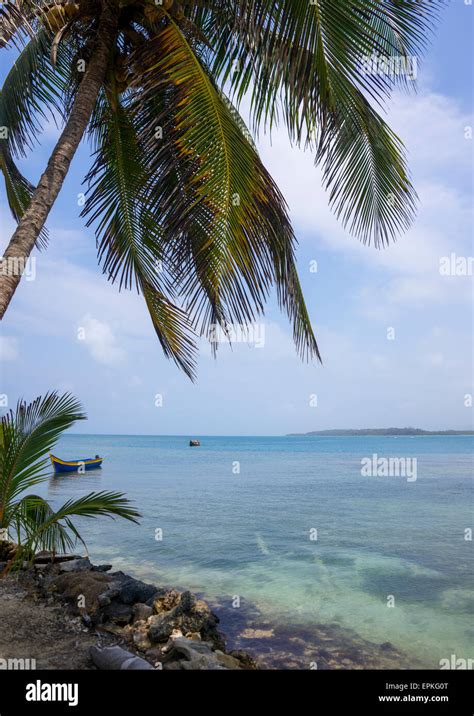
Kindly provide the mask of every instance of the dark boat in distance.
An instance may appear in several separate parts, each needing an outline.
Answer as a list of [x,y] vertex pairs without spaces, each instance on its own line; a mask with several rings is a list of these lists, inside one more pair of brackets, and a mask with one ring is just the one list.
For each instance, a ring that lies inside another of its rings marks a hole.
[[96,458],[88,458],[81,460],[65,461],[51,454],[50,457],[55,473],[74,472],[78,472],[80,473],[100,468],[102,464],[103,458],[96,455]]
[[201,445],[200,441],[198,440],[190,440],[189,445],[191,447],[196,447]]

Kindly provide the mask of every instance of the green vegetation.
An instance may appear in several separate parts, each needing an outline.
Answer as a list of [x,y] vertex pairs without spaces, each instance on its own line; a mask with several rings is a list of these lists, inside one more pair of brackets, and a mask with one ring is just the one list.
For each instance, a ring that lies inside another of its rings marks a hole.
[[[19,56],[5,80],[0,95],[0,164],[5,180],[8,200],[18,226],[4,254],[5,262],[26,260],[35,246],[45,240],[44,225],[83,137],[92,143],[93,159],[82,216],[95,228],[99,260],[107,277],[121,288],[140,291],[165,354],[193,378],[199,336],[208,337],[216,350],[215,325],[253,323],[261,314],[273,286],[281,306],[289,315],[298,352],[306,360],[320,357],[294,263],[296,239],[283,196],[262,163],[237,108],[244,97],[249,98],[252,133],[284,125],[292,142],[313,152],[332,208],[347,229],[362,241],[382,248],[411,225],[417,196],[410,181],[403,144],[378,113],[395,87],[414,88],[413,78],[406,69],[421,52],[443,0],[241,0],[85,0],[16,0],[0,7],[0,47],[19,49]],[[19,171],[15,162],[36,145],[43,120],[59,116],[65,126],[36,189]],[[0,275],[0,319],[5,313],[22,275],[8,271]],[[372,68],[367,58],[383,59]]]
[[54,508],[43,497],[26,492],[48,479],[49,474],[47,453],[52,449],[60,435],[77,421],[85,418],[80,403],[69,394],[59,395],[54,391],[27,404],[19,400],[17,406],[1,419],[0,464],[0,561],[8,561],[7,570],[18,560],[27,558],[40,549],[54,552],[71,550],[77,540],[83,541],[71,518],[78,517],[118,516],[136,522],[139,515],[122,493],[106,491],[91,493],[77,499],[69,499],[62,507]]

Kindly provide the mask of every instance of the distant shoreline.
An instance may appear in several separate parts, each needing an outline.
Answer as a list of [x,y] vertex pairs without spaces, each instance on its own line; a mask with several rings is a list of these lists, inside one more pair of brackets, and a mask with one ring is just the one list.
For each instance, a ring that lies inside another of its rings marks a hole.
[[379,429],[339,429],[315,431],[304,433],[289,433],[286,437],[318,436],[327,437],[369,436],[470,436],[474,435],[474,431],[464,430],[466,431],[458,430],[430,431],[413,428],[381,428]]

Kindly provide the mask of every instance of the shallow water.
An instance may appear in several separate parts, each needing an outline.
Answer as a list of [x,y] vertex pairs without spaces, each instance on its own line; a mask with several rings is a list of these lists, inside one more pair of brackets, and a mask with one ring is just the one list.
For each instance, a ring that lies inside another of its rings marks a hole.
[[[342,664],[341,650],[372,642],[377,645],[389,642],[400,655],[400,668],[413,664],[437,669],[442,658],[472,658],[474,652],[472,542],[465,539],[465,530],[472,526],[472,437],[291,437],[275,438],[201,437],[201,448],[189,448],[186,437],[110,436],[68,436],[64,437],[55,452],[66,460],[100,454],[105,456],[103,469],[80,476],[53,477],[44,487],[50,498],[60,501],[96,489],[125,490],[143,513],[140,526],[104,519],[78,521],[94,561],[106,561],[151,581],[190,588],[216,603],[223,627],[234,645],[267,653],[267,662],[290,667],[304,666],[315,652],[330,669],[335,660],[320,655],[322,642],[333,643],[337,662]],[[361,459],[374,455],[417,458],[417,479],[361,475]],[[372,659],[359,658],[360,665],[394,666],[375,646]]]

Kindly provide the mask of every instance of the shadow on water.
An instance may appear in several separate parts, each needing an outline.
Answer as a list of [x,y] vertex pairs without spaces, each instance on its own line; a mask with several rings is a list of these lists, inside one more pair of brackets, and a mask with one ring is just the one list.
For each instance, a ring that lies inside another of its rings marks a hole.
[[80,474],[75,472],[67,473],[55,473],[53,470],[48,476],[47,488],[49,494],[61,496],[63,494],[67,497],[73,492],[79,491],[86,492],[98,489],[101,485],[102,470],[86,471]]
[[422,665],[398,650],[389,642],[378,644],[363,639],[355,632],[336,624],[315,624],[310,627],[306,624],[286,624],[266,618],[254,604],[244,603],[238,608],[232,608],[232,598],[228,596],[220,596],[209,603],[220,620],[220,627],[227,639],[228,649],[244,650],[253,656],[261,667],[277,669],[397,669],[422,668]]
[[438,602],[440,597],[450,584],[449,578],[444,576],[417,574],[419,575],[405,574],[403,580],[400,580],[398,575],[393,575],[388,572],[380,573],[380,570],[366,570],[362,584],[363,591],[376,596],[380,594],[390,594],[396,591],[398,599],[405,602],[412,603],[421,602],[425,604],[429,603],[434,604]]

